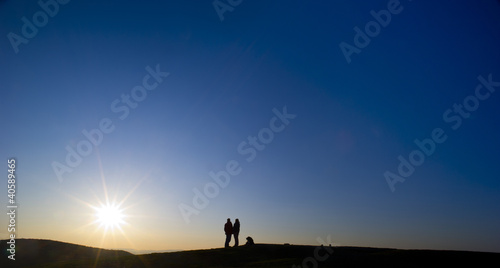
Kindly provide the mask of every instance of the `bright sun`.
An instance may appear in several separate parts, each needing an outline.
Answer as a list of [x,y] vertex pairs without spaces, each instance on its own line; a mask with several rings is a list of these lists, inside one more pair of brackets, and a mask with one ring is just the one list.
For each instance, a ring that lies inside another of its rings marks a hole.
[[99,208],[95,208],[96,212],[95,217],[96,215],[96,222],[100,224],[100,226],[104,226],[106,230],[109,229],[114,230],[112,229],[119,228],[124,223],[125,223],[123,219],[124,218],[123,211],[120,207],[116,205],[112,205],[108,204],[109,205],[103,205]]

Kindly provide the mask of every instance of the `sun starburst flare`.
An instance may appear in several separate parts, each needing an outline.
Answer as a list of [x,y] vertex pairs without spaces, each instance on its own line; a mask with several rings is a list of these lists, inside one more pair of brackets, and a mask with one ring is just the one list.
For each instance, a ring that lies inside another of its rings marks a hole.
[[124,209],[120,208],[120,206],[115,204],[104,204],[99,207],[94,207],[95,213],[95,218],[96,218],[95,222],[99,224],[99,227],[104,227],[106,231],[107,229],[113,230],[116,228],[121,229],[121,225],[126,223],[124,220],[125,216],[123,213]]

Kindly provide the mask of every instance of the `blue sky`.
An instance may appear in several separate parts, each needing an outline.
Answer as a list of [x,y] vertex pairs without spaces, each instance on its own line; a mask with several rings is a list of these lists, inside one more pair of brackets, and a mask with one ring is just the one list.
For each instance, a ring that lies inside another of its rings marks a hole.
[[[131,1],[70,1],[59,8],[27,43],[19,44],[17,54],[9,39],[9,32],[22,37],[23,16],[30,20],[43,9],[34,1],[0,1],[0,60],[1,117],[0,148],[4,159],[17,158],[19,237],[52,239],[95,246],[146,249],[184,249],[221,247],[224,239],[222,227],[227,217],[240,219],[243,237],[250,235],[259,243],[317,244],[317,238],[331,236],[333,244],[385,247],[480,250],[500,252],[500,201],[498,121],[500,117],[498,92],[491,92],[455,131],[442,115],[474,93],[481,77],[500,82],[500,25],[498,1],[401,1],[391,19],[348,64],[339,46],[343,41],[354,46],[355,26],[361,29],[374,20],[370,11],[386,10],[396,1],[242,1],[221,21],[211,1],[150,1],[141,4]],[[413,140],[430,138],[435,128],[441,128],[447,137],[403,183],[397,183],[392,192],[383,174],[387,171],[397,174],[400,155],[407,159],[411,152],[418,149]],[[192,205],[193,191],[213,182],[208,173],[222,171],[230,160],[237,161],[241,170],[197,215],[191,215],[187,224],[178,208],[180,204]],[[102,118],[108,118],[115,127],[83,160],[59,181],[51,165],[56,162],[66,165],[67,146],[74,148],[85,138],[81,131],[98,128]],[[284,107],[295,116],[250,163],[236,148],[250,136],[257,136]],[[122,121],[110,106],[142,84],[148,67],[170,73],[136,105]],[[93,207],[107,198],[122,202],[127,224],[110,235],[93,224]],[[7,204],[7,195],[1,195],[2,204]]]

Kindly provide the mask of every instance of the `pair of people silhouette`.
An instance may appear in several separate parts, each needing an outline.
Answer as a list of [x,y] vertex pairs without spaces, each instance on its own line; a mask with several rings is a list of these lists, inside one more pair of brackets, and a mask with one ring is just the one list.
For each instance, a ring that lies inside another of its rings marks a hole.
[[234,247],[237,247],[239,244],[239,238],[238,238],[240,230],[240,224],[239,219],[236,219],[234,225],[231,222],[230,218],[228,218],[226,224],[224,225],[224,229],[226,236],[225,247],[228,248],[231,241],[231,236],[235,235],[234,236],[234,238],[235,242]]

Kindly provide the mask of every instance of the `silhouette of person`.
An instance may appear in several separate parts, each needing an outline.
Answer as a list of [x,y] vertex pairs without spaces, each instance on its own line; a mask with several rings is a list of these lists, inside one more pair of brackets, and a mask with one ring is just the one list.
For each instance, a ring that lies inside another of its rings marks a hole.
[[239,238],[238,238],[240,230],[240,224],[239,219],[236,219],[234,224],[233,227],[233,233],[235,241],[234,247],[235,246],[236,248],[239,244]]
[[247,241],[245,245],[248,246],[254,245],[254,239],[253,241],[252,237],[248,236],[246,239]]
[[226,236],[225,246],[226,248],[229,247],[229,243],[230,243],[233,230],[232,231],[233,227],[232,224],[230,220],[230,218],[228,218],[226,224],[224,225],[224,229]]

